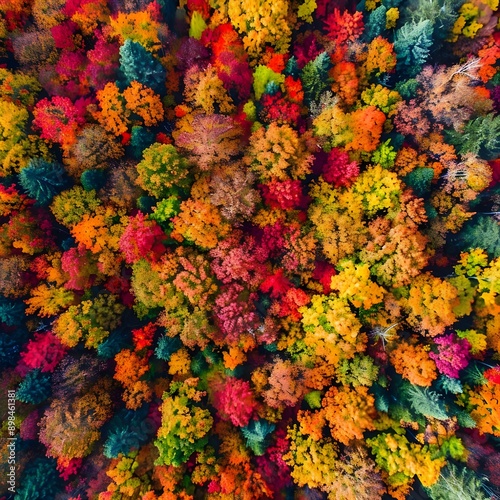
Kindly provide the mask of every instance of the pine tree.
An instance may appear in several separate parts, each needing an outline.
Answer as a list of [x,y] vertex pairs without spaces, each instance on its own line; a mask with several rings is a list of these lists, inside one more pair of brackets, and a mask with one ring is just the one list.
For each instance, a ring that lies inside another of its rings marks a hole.
[[484,487],[485,483],[471,470],[465,467],[460,467],[453,464],[448,464],[441,472],[439,481],[426,490],[432,500],[447,500],[451,499],[464,500],[486,500],[491,497],[485,494]]
[[49,397],[51,393],[51,375],[48,373],[42,373],[40,369],[35,369],[28,373],[19,386],[16,392],[16,397],[19,401],[36,405],[41,403]]
[[23,188],[30,197],[35,199],[38,205],[45,206],[49,204],[53,197],[64,189],[68,184],[64,169],[61,165],[54,163],[50,163],[40,158],[35,158],[30,161],[27,167],[22,170],[19,175],[19,182]]
[[156,59],[139,43],[127,39],[120,49],[120,69],[124,76],[125,82],[127,86],[131,84],[131,82],[136,81],[145,85],[161,95],[165,94],[165,86],[166,72],[160,62]]
[[9,299],[0,295],[0,322],[4,323],[8,326],[20,325],[24,318],[25,307],[23,303],[15,300]]
[[452,130],[446,132],[446,137],[448,141],[457,148],[457,152],[462,155],[470,152],[476,154],[480,157],[487,160],[495,160],[500,154],[500,116],[491,113],[485,116],[480,116],[470,121],[464,126],[463,130],[457,131]]
[[265,453],[267,446],[267,437],[274,431],[275,425],[270,423],[265,420],[252,420],[249,425],[241,429],[243,434],[247,441],[247,445],[258,457]]
[[449,417],[444,406],[444,402],[440,394],[434,391],[430,391],[426,388],[422,388],[417,386],[412,386],[406,393],[410,401],[413,408],[417,413],[440,420],[447,420]]
[[304,90],[305,99],[306,103],[317,102],[319,99],[321,94],[328,89],[330,80],[328,74],[331,67],[331,63],[330,58],[327,52],[323,52],[316,57],[316,58],[305,65],[301,72],[301,78]]
[[109,458],[118,458],[119,454],[126,455],[132,451],[138,450],[142,445],[148,441],[154,432],[155,428],[151,420],[147,418],[148,415],[149,405],[144,405],[135,411],[123,409],[118,412],[107,425],[108,429],[107,438],[104,445],[104,455]]
[[81,174],[80,180],[85,191],[99,191],[105,185],[106,181],[106,172],[100,168],[96,170],[86,170]]
[[385,30],[386,24],[386,14],[388,9],[385,5],[381,5],[378,7],[369,14],[365,27],[363,38],[366,42],[371,41],[382,34]]
[[56,460],[43,457],[44,458],[37,458],[26,466],[19,481],[19,487],[16,491],[15,500],[44,500],[50,498],[56,498],[62,486],[62,482],[56,469]]
[[403,26],[396,32],[394,45],[394,49],[397,55],[399,70],[405,71],[410,77],[414,76],[420,72],[429,55],[430,49],[433,43],[432,37],[434,29],[430,20],[423,20],[417,23],[408,23]]
[[491,216],[478,214],[464,224],[459,234],[455,237],[451,239],[451,244],[463,251],[468,251],[477,248],[482,248],[488,253],[490,257],[500,257],[500,225],[496,219]]
[[417,167],[404,177],[403,180],[407,186],[412,188],[414,193],[418,197],[423,198],[429,194],[431,190],[431,183],[434,176],[434,170],[429,167]]

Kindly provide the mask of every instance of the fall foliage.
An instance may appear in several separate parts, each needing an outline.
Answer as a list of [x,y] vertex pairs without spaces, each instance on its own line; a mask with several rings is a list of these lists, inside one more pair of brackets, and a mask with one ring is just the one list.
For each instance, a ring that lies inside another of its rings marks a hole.
[[[7,402],[2,407],[2,439],[16,441],[15,491],[1,483],[0,498],[91,500],[275,500],[288,499],[371,500],[393,499],[486,500],[500,497],[500,138],[500,4],[494,0],[4,0],[0,2],[0,377]],[[3,449],[0,469],[9,478],[8,448]]]

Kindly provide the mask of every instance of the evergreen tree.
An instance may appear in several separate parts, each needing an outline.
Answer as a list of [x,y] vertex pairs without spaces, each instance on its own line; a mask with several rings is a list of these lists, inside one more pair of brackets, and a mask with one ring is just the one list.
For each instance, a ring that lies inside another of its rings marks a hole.
[[363,34],[363,38],[366,42],[370,42],[385,31],[387,7],[383,5],[381,5],[370,13],[367,20],[365,24],[365,29]]
[[105,185],[106,181],[106,172],[100,168],[96,170],[86,170],[81,174],[80,180],[85,191],[93,191],[91,190],[99,191]]
[[465,223],[460,232],[456,236],[451,238],[451,244],[457,247],[461,251],[468,251],[477,248],[482,248],[488,253],[490,257],[500,257],[500,225],[498,221],[491,216],[478,214]]
[[319,99],[321,94],[330,87],[329,83],[330,81],[328,73],[331,67],[331,63],[330,58],[327,52],[323,52],[316,57],[316,58],[305,65],[301,72],[301,78],[304,90],[305,99],[306,103],[317,102]]
[[50,163],[40,158],[31,159],[27,166],[18,174],[19,182],[28,195],[36,201],[38,205],[45,206],[49,204],[53,197],[67,187],[68,183],[64,168],[60,165],[55,163]]
[[408,76],[412,77],[420,73],[423,65],[427,60],[433,41],[432,37],[433,33],[433,26],[430,20],[426,19],[416,23],[408,23],[404,25],[396,32],[394,46],[398,62],[397,70],[404,71]]
[[39,404],[46,400],[51,395],[51,377],[49,373],[42,373],[40,369],[34,369],[28,373],[19,386],[16,392],[17,399],[22,402],[32,404]]
[[158,60],[153,57],[151,53],[144,48],[140,43],[127,39],[120,49],[120,69],[123,74],[126,86],[130,85],[131,82],[136,81],[145,85],[161,95],[165,95],[165,85],[166,71]]
[[422,198],[426,196],[430,193],[431,189],[431,183],[434,176],[434,170],[429,167],[417,167],[404,177],[403,179],[406,185],[411,188],[416,196]]
[[267,437],[274,431],[275,425],[270,423],[265,420],[252,420],[249,425],[241,429],[243,434],[246,439],[247,445],[258,457],[265,453],[267,446]]
[[135,411],[123,409],[116,414],[108,424],[108,434],[107,439],[104,445],[104,455],[109,458],[117,458],[120,453],[126,455],[132,451],[137,451],[143,444],[147,442],[154,433],[155,429],[152,422],[147,418],[149,407],[148,405],[144,405]]
[[56,459],[42,458],[37,458],[28,464],[24,470],[19,482],[19,486],[16,492],[15,500],[46,500],[50,498],[55,498],[60,491],[62,482],[56,469]]
[[20,301],[9,299],[0,295],[0,322],[4,323],[8,326],[20,325],[23,321],[24,317],[25,305]]
[[500,154],[500,115],[490,114],[478,117],[468,122],[462,130],[458,131],[446,131],[447,140],[457,148],[457,152],[462,155],[471,152],[486,160],[495,160]]
[[434,391],[430,391],[426,388],[422,388],[418,386],[412,386],[407,392],[408,399],[409,399],[414,410],[418,413],[427,417],[431,417],[440,420],[447,420],[449,417],[446,411],[443,400],[440,394]]
[[473,471],[464,467],[459,467],[450,463],[441,472],[439,481],[426,490],[432,500],[448,500],[452,499],[463,500],[486,500],[491,497],[485,494],[484,489],[484,481],[477,476]]
[[137,126],[133,126],[131,133],[131,138],[129,150],[131,155],[134,159],[140,159],[142,155],[143,150],[147,148],[153,144],[155,136],[152,132],[148,131],[145,127]]

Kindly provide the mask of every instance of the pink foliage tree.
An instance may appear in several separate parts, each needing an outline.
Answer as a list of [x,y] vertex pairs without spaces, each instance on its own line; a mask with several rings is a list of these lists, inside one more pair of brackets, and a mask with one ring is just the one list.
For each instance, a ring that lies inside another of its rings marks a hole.
[[83,291],[90,288],[92,285],[98,272],[97,263],[93,258],[93,254],[82,246],[74,247],[63,253],[61,260],[62,269],[69,274],[70,278],[64,285],[67,289],[79,290]]
[[33,112],[34,116],[33,125],[37,128],[41,130],[40,136],[44,139],[50,140],[63,146],[69,146],[75,142],[76,133],[78,128],[85,123],[85,110],[83,110],[73,103],[68,97],[54,96],[50,100],[46,98],[39,101],[35,107]]
[[235,426],[242,427],[247,426],[257,406],[252,390],[251,390],[249,382],[229,376],[217,389],[214,395],[214,407],[216,408],[221,419],[226,420],[230,420]]
[[242,231],[234,231],[232,235],[219,243],[217,247],[209,253],[212,259],[211,268],[218,280],[226,284],[237,281],[241,282],[256,288],[262,281],[267,273],[267,268],[264,263],[268,255],[261,248],[257,247],[254,237],[248,237],[242,240]]
[[31,369],[41,369],[42,372],[53,372],[66,353],[66,349],[61,343],[58,337],[49,331],[44,333],[35,333],[34,339],[29,341],[25,351],[21,353],[22,364]]
[[222,288],[221,292],[215,300],[214,313],[217,324],[226,341],[230,344],[236,342],[241,334],[258,327],[259,323],[259,317],[255,311],[254,302],[257,298],[257,294],[248,292],[243,286],[237,283],[233,283]]
[[470,344],[467,339],[460,339],[453,333],[440,337],[434,339],[434,343],[438,346],[438,353],[429,352],[429,357],[434,360],[439,371],[443,374],[451,378],[459,378],[459,371],[467,367],[470,359]]
[[150,261],[157,261],[161,255],[165,254],[166,248],[161,241],[166,237],[160,226],[154,220],[149,220],[140,212],[134,217],[130,217],[129,222],[120,240],[120,249],[124,256],[127,263],[132,264],[143,258]]
[[350,161],[348,153],[338,148],[333,148],[326,156],[323,152],[318,156],[317,160],[320,166],[320,173],[325,181],[337,187],[349,187],[354,181],[359,174],[359,165],[354,161]]
[[285,210],[289,210],[297,208],[302,204],[303,200],[302,186],[300,180],[291,180],[290,179],[283,181],[273,180],[267,184],[259,186],[267,204],[272,208],[279,208]]

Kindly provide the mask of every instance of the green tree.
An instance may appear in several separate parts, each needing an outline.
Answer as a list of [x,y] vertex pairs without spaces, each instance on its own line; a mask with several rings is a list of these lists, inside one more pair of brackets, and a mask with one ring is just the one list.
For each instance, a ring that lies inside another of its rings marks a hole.
[[166,70],[156,58],[138,42],[127,39],[120,48],[120,69],[123,75],[126,86],[130,85],[134,81],[141,83],[150,88],[161,95],[165,94],[165,88]]
[[484,488],[485,484],[485,480],[481,479],[471,470],[465,467],[459,467],[450,463],[442,471],[438,482],[425,490],[432,500],[447,500],[451,499],[470,500],[487,500],[491,497],[485,493]]
[[213,419],[209,411],[195,404],[200,401],[204,394],[196,389],[198,378],[190,378],[182,382],[172,384],[170,390],[164,394],[161,408],[162,416],[162,425],[158,431],[158,439],[154,442],[159,452],[159,457],[156,462],[157,465],[171,465],[178,467],[185,463],[195,451],[201,451],[208,442],[208,433],[212,427]]
[[434,29],[430,20],[426,19],[416,23],[412,22],[404,25],[396,32],[394,44],[394,49],[396,53],[398,62],[398,68],[406,72],[410,77],[414,76],[420,72],[423,65],[427,60],[433,41],[432,37]]
[[446,132],[446,137],[448,141],[457,148],[457,152],[462,155],[471,152],[486,160],[495,160],[500,154],[500,115],[495,115],[491,113],[484,116],[480,116],[470,121],[464,126],[462,130],[457,131],[451,130]]
[[300,76],[304,89],[305,99],[306,103],[317,102],[319,99],[321,94],[329,88],[330,79],[328,73],[331,67],[331,63],[330,58],[327,52],[321,52],[314,60],[307,63],[302,70]]
[[189,183],[189,178],[188,161],[178,153],[177,149],[173,145],[167,144],[155,143],[143,151],[143,159],[137,166],[137,171],[139,176],[136,182],[151,195],[160,198],[166,197],[174,191],[188,187]]
[[50,163],[40,158],[31,159],[27,166],[20,171],[19,176],[19,182],[23,188],[30,197],[35,199],[38,205],[44,206],[48,205],[56,194],[66,187],[68,182],[66,177],[64,168],[60,165],[55,163]]

